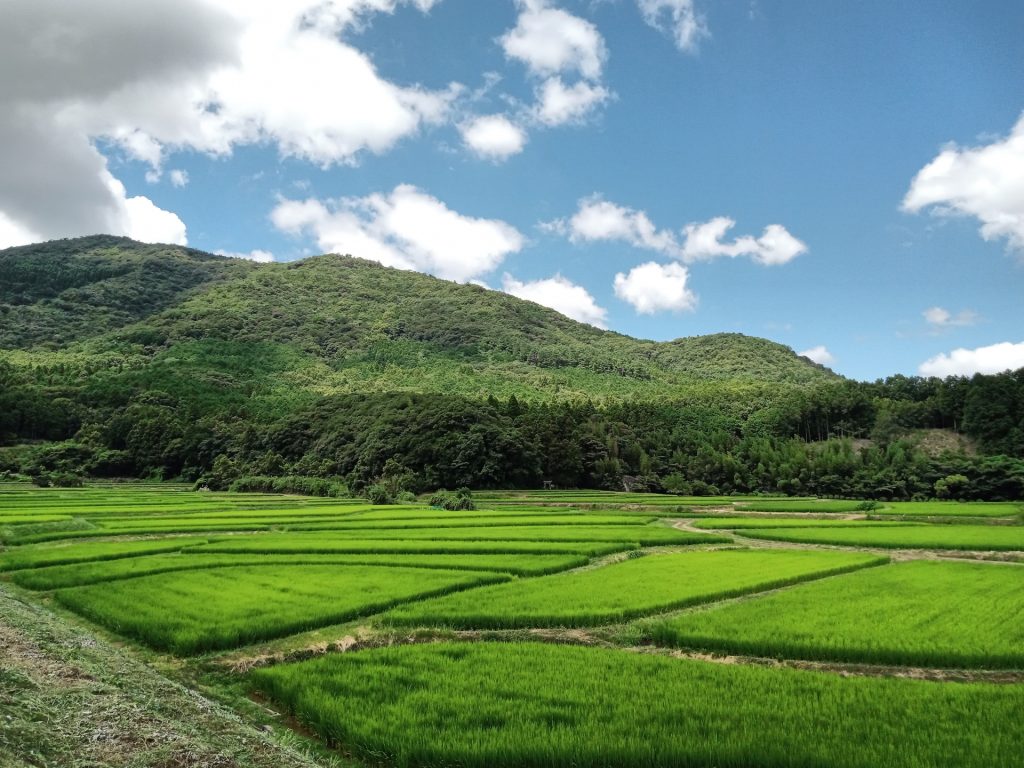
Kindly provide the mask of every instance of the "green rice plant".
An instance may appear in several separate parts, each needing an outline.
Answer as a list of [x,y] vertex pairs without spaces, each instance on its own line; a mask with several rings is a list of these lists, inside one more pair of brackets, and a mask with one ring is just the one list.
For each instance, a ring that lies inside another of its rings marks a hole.
[[[821,500],[817,499],[799,500],[753,501],[735,504],[738,511],[771,512],[798,512],[821,513],[852,513],[859,512],[864,502],[856,500]],[[881,506],[870,513],[874,514],[879,513]]]
[[[490,516],[476,511],[476,517],[452,518],[441,516],[423,517],[419,519],[387,520],[370,520],[343,518],[330,522],[329,527],[336,530],[385,529],[403,530],[421,528],[439,529],[464,527],[519,526],[584,525],[588,526],[605,525],[645,525],[657,519],[652,517],[613,515],[566,515],[550,514],[513,516],[509,515]],[[326,529],[329,524],[320,522],[310,523],[303,521],[287,526],[293,530],[313,530]]]
[[0,571],[7,571],[53,565],[134,557],[162,552],[174,552],[186,547],[204,544],[208,542],[207,538],[187,537],[174,537],[170,538],[114,542],[103,541],[63,545],[31,546],[9,549],[0,553]]
[[245,565],[265,565],[326,564],[394,566],[501,572],[518,575],[543,575],[585,565],[588,561],[587,556],[570,554],[537,555],[525,554],[479,554],[457,555],[403,554],[375,555],[371,554],[323,555],[300,553],[288,555],[248,554],[220,554],[173,553],[106,561],[98,561],[20,570],[12,573],[11,580],[23,587],[34,590],[50,590],[167,572]]
[[[611,524],[591,526],[565,524],[541,526],[489,526],[457,527],[438,529],[403,529],[339,530],[336,526],[328,529],[332,537],[356,539],[371,538],[380,540],[429,541],[530,541],[543,542],[596,541],[629,543],[635,546],[645,546],[679,544],[721,543],[731,541],[718,535],[687,532],[664,526],[640,525],[615,525]],[[304,525],[302,531],[319,530]]]
[[805,527],[789,529],[760,529],[744,531],[744,536],[754,538],[799,543],[811,543],[831,545],[905,549],[941,549],[979,551],[1024,551],[1024,527],[992,525],[929,525],[925,526],[865,526],[853,528],[825,528]]
[[688,613],[658,625],[653,634],[662,644],[771,657],[830,660],[939,667],[1024,668],[1024,567],[1015,565],[925,561],[915,561],[865,571],[803,585],[768,596]]
[[61,604],[106,627],[156,648],[183,655],[236,647],[354,619],[386,609],[407,600],[443,594],[458,589],[498,582],[509,578],[506,574],[417,568],[334,565],[279,565],[271,566],[242,566],[164,573],[59,590],[53,594]]
[[520,643],[442,643],[398,646],[323,656],[303,662],[259,668],[251,673],[252,684],[329,742],[370,762],[404,768],[416,766],[459,766],[463,768],[608,768],[751,768],[862,768],[869,765],[890,768],[980,768],[1024,766],[1024,687],[1018,685],[950,684],[892,678],[844,678],[828,673],[712,663],[580,646]]
[[883,507],[872,514],[882,514],[928,516],[981,517],[1011,517],[1024,513],[1024,505],[1020,502],[967,502],[945,501],[930,501],[928,502],[887,502]]
[[620,622],[646,615],[884,563],[886,559],[858,553],[819,552],[808,550],[723,550],[647,556],[585,571],[512,582],[404,606],[385,615],[384,622],[402,625],[437,625],[449,627],[495,629],[556,626],[577,627]]
[[695,520],[692,524],[695,528],[718,530],[730,530],[776,528],[858,528],[868,526],[888,527],[919,526],[926,525],[926,523],[899,521],[824,519],[803,516],[799,517],[711,517]]
[[226,537],[210,544],[195,548],[195,552],[291,554],[296,553],[331,554],[520,554],[571,554],[600,555],[638,548],[637,544],[626,542],[557,541],[449,540],[356,539],[349,537],[334,537],[332,531],[323,534],[305,533],[276,533]]

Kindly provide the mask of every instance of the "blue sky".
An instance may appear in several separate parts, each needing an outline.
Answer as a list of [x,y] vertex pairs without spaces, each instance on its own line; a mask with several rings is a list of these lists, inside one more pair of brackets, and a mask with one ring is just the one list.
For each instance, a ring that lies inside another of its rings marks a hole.
[[[0,181],[0,245],[101,230],[282,261],[332,249],[513,292],[622,333],[661,340],[727,330],[764,336],[815,355],[845,375],[866,380],[895,373],[968,373],[1024,365],[1024,3],[992,0],[961,4],[907,0],[846,3],[752,0],[349,0],[266,2],[231,0],[155,0],[143,10],[116,0],[84,1],[89,21],[54,0],[14,0],[10,61],[0,71],[42,71],[22,87],[0,74],[0,97],[16,117],[0,122],[0,160],[38,157],[70,187],[37,211],[30,203],[46,181]],[[113,64],[91,52],[98,35],[133,41]],[[53,29],[59,20],[79,31],[71,42]]]

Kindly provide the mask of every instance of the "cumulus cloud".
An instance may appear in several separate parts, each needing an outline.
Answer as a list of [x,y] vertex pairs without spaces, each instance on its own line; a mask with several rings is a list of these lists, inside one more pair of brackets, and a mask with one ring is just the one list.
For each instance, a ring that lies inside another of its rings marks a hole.
[[670,36],[680,50],[689,53],[695,53],[702,39],[710,36],[705,20],[696,10],[694,0],[637,0],[637,4],[646,23]]
[[824,366],[829,366],[833,364],[836,359],[824,345],[819,345],[798,353],[800,356],[808,358],[814,362]]
[[614,288],[616,296],[632,305],[639,314],[652,314],[659,311],[693,311],[697,304],[697,297],[687,286],[689,274],[687,268],[675,263],[664,265],[653,262],[647,262],[631,269],[628,274],[618,273],[614,280]]
[[961,376],[969,376],[976,373],[993,374],[1024,367],[1024,342],[1016,343],[1004,342],[973,349],[959,348],[947,354],[943,353],[929,359],[919,366],[919,373],[924,376],[945,377],[954,375]]
[[214,251],[218,255],[233,258],[248,260],[258,263],[270,263],[275,260],[273,254],[267,250],[255,249],[249,252],[233,252],[222,250]]
[[931,326],[937,329],[942,329],[954,327],[970,326],[976,324],[979,318],[975,312],[969,309],[963,310],[955,314],[942,307],[935,306],[925,310],[922,315],[927,323]]
[[501,161],[522,151],[527,140],[525,131],[506,117],[501,115],[489,115],[475,118],[461,125],[460,130],[465,145],[480,157],[496,161]]
[[[520,11],[515,27],[500,38],[499,42],[508,58],[523,63],[537,82],[535,89],[535,103],[529,111],[530,120],[549,127],[580,122],[611,97],[611,92],[600,83],[608,51],[603,38],[593,23],[555,7],[547,0],[518,0]],[[576,78],[574,82],[566,82],[569,77]]]
[[758,263],[768,266],[785,264],[806,251],[808,247],[779,224],[768,225],[759,237],[743,236],[729,242],[723,240],[736,223],[729,217],[717,217],[707,222],[687,224],[682,231],[682,243],[671,230],[657,228],[645,212],[622,206],[593,196],[579,201],[577,212],[569,220],[561,219],[543,224],[542,229],[568,236],[572,242],[597,241],[622,241],[638,248],[654,251],[684,262],[705,261],[721,257],[748,256]]
[[184,188],[189,182],[189,175],[187,171],[179,169],[174,169],[169,172],[169,178],[172,185],[177,188]]
[[598,305],[592,295],[583,287],[572,282],[559,274],[551,278],[525,282],[520,281],[505,273],[503,280],[503,290],[511,295],[549,307],[575,320],[601,328],[606,328],[607,311]]
[[520,61],[534,74],[542,77],[560,73],[574,71],[583,77],[594,80],[600,77],[608,53],[603,38],[593,23],[554,7],[545,0],[518,0],[521,10],[515,27],[500,38],[500,42],[507,57]]
[[499,265],[507,255],[523,248],[524,238],[515,228],[501,220],[468,217],[452,210],[439,200],[410,185],[400,185],[388,194],[375,194],[364,197],[322,201],[316,199],[296,200],[281,200],[271,213],[271,220],[278,229],[294,235],[312,235],[323,251],[347,254],[376,261],[388,266],[425,272],[447,279],[465,282],[486,274]]
[[602,86],[580,81],[569,87],[558,76],[544,81],[537,90],[537,101],[534,111],[535,118],[545,125],[552,127],[582,121],[597,107],[610,98],[610,92]]
[[390,12],[405,1],[427,12],[436,0],[155,0],[127,4],[118,0],[67,3],[60,0],[6,0],[0,34],[0,71],[19,73],[0,80],[0,209],[2,246],[28,232],[42,238],[105,232],[185,241],[184,227],[173,213],[161,212],[148,198],[126,197],[123,186],[115,184],[97,143],[117,148],[127,157],[150,165],[149,179],[157,181],[168,153],[182,149],[225,155],[241,144],[272,143],[283,156],[299,157],[324,166],[354,161],[360,152],[382,152],[427,125],[445,120],[461,87],[454,85],[440,91],[392,83],[380,76],[370,59],[342,38],[374,13]]
[[678,244],[672,232],[656,228],[645,212],[621,206],[594,196],[580,201],[577,212],[567,221],[562,220],[548,224],[547,228],[567,234],[570,240],[575,243],[587,241],[620,240],[628,242],[636,247],[657,251],[670,255],[679,255]]
[[980,234],[986,240],[1005,239],[1011,248],[1024,252],[1024,117],[1022,115],[1007,137],[982,146],[965,148],[950,144],[915,176],[902,203],[902,210],[915,213],[929,208],[938,215],[959,215],[976,217],[981,223]]
[[758,263],[768,266],[785,264],[808,249],[806,245],[788,232],[782,225],[774,224],[767,226],[760,237],[742,236],[728,243],[722,240],[736,223],[732,218],[722,216],[703,223],[691,223],[684,228],[685,238],[681,257],[688,262],[708,260],[720,257],[748,256]]

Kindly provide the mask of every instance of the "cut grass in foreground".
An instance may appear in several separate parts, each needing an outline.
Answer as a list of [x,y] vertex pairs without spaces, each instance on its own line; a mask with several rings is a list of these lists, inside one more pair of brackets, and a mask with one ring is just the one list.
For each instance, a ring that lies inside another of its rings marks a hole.
[[559,626],[573,627],[615,623],[641,616],[819,577],[886,562],[884,558],[856,553],[771,550],[723,550],[664,555],[651,555],[585,571],[517,581],[403,606],[383,617],[386,622],[403,625],[437,625],[458,628],[481,628],[492,629]]
[[1024,765],[1023,687],[980,684],[959,685],[886,678],[844,678],[824,673],[713,664],[601,649],[558,645],[478,643],[403,646],[327,656],[304,662],[263,668],[251,673],[254,684],[327,740],[376,763],[386,761],[398,767],[450,765],[487,768],[573,765],[579,768],[621,766],[665,768],[681,766],[791,768],[798,766],[921,768],[925,766],[1015,767]]
[[690,613],[655,626],[654,638],[662,644],[760,656],[959,668],[1024,668],[1024,566],[918,561],[874,569],[797,587],[764,597]]
[[369,555],[323,555],[298,553],[289,555],[172,553],[109,561],[91,562],[15,571],[10,578],[18,585],[32,590],[49,590],[153,574],[241,565],[270,565],[321,564],[398,566],[463,570],[490,571],[520,575],[542,575],[585,565],[588,561],[587,556],[566,554],[546,555],[516,554],[421,555],[411,554]]
[[755,529],[743,531],[746,537],[797,543],[810,543],[831,545],[904,549],[943,549],[969,551],[1013,551],[1024,550],[1024,527],[993,525],[929,525],[925,526],[864,526],[853,528],[833,528],[807,527],[788,529]]
[[235,647],[345,621],[386,609],[405,600],[427,597],[470,586],[488,584],[507,579],[504,574],[415,568],[326,565],[278,565],[270,566],[242,566],[158,574],[61,590],[54,593],[61,604],[108,628],[159,649],[184,655]]

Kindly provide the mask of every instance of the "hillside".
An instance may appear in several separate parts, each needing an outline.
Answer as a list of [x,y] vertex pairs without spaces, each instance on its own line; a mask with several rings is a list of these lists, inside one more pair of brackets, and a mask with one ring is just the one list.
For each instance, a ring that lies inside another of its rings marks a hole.
[[836,379],[835,375],[774,342],[732,334],[688,338],[665,343],[638,340],[575,322],[552,310],[502,293],[388,268],[356,258],[328,254],[286,264],[260,265],[170,246],[147,246],[122,238],[99,236],[0,251],[0,349],[59,350],[96,358],[115,353],[136,359],[133,368],[179,358],[245,356],[248,349],[288,361],[284,368],[316,377],[319,389],[336,392],[404,390],[549,397],[663,396],[677,394],[680,387],[711,381],[806,384]]
[[[849,381],[771,341],[726,333],[653,343],[577,323],[545,307],[473,285],[457,284],[347,256],[325,255],[285,264],[256,264],[179,247],[146,245],[101,235],[1,251],[0,259],[0,474],[70,479],[78,475],[187,479],[222,488],[245,476],[316,477],[360,491],[372,485],[385,497],[443,487],[537,487],[548,480],[562,487],[670,489],[685,493],[747,492],[848,494],[903,498],[943,490],[970,498],[1019,498],[1024,492],[1024,373],[941,381],[900,377],[872,384]],[[904,437],[918,430],[951,429],[965,433],[977,443],[979,455],[967,457],[956,441],[931,453]]]

